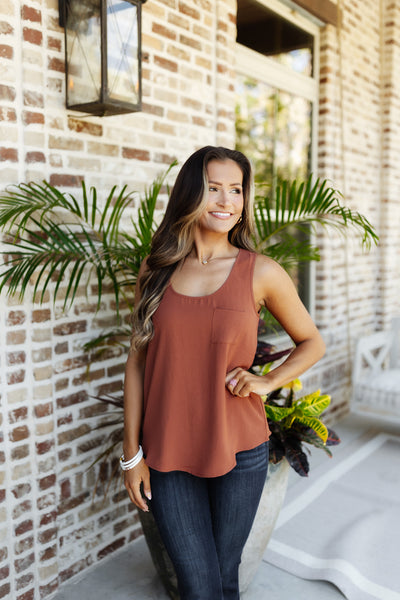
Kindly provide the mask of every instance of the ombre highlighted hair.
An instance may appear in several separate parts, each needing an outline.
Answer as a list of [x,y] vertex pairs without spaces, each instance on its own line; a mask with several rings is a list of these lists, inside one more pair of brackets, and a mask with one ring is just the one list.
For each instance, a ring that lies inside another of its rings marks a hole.
[[210,161],[221,161],[232,160],[239,166],[243,175],[243,209],[241,218],[229,232],[228,237],[231,244],[239,248],[254,250],[252,243],[253,226],[253,188],[251,164],[243,153],[222,147],[205,146],[192,154],[186,161],[179,172],[171,192],[164,217],[153,237],[151,250],[146,262],[146,268],[139,281],[140,299],[133,313],[133,328],[131,349],[136,351],[144,348],[153,336],[153,328],[152,317],[157,309],[174,270],[186,258],[193,248],[195,228],[208,203],[208,189],[207,166]]

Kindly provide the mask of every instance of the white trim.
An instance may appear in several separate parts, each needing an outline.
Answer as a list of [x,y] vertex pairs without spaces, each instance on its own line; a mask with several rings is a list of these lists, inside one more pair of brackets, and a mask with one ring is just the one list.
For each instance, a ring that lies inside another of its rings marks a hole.
[[315,174],[317,167],[317,146],[318,142],[319,116],[319,86],[320,64],[320,52],[319,54],[320,41],[319,30],[314,38],[313,57],[313,79],[315,82],[315,97],[312,101],[313,103],[312,122],[311,135],[312,133],[311,146],[311,172]]
[[318,96],[318,84],[316,79],[294,72],[291,68],[265,56],[251,49],[240,44],[236,44],[236,63],[237,71],[241,74],[249,76],[281,90],[293,94],[294,89],[296,96],[303,97],[315,103]]
[[[312,110],[311,135],[311,145],[310,170],[314,175],[314,180],[318,174],[317,172],[318,164],[318,143],[319,121],[319,82],[320,60],[320,55],[319,51],[320,45],[320,35],[319,28],[314,38],[313,57],[313,77],[316,84],[316,96],[313,102]],[[308,311],[313,319],[315,318],[316,296],[316,261],[309,262],[309,279],[308,283],[309,297]],[[310,235],[310,243],[316,243],[316,232],[311,228]]]
[[218,30],[218,7],[219,3],[215,1],[214,5],[213,16],[214,20],[213,25],[213,31],[212,33],[214,42],[212,55],[211,55],[213,83],[214,88],[213,91],[214,95],[213,102],[213,118],[214,124],[213,128],[214,140],[214,145],[217,146],[218,144],[218,77],[218,48],[217,44]]

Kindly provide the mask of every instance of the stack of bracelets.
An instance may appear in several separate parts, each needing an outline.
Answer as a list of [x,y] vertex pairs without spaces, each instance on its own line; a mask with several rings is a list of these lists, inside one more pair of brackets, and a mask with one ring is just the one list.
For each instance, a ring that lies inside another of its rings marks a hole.
[[120,465],[123,471],[128,470],[129,470],[133,468],[138,465],[141,460],[143,456],[143,451],[141,446],[139,446],[139,450],[135,456],[131,459],[127,461],[125,461],[124,456],[123,454],[120,458]]

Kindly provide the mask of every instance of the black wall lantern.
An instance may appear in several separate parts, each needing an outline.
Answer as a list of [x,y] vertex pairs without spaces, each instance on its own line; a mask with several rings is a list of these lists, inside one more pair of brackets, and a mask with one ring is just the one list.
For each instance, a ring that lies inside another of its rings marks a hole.
[[65,28],[66,104],[67,108],[100,116],[104,116],[141,111],[141,4],[147,0],[59,0],[60,25]]

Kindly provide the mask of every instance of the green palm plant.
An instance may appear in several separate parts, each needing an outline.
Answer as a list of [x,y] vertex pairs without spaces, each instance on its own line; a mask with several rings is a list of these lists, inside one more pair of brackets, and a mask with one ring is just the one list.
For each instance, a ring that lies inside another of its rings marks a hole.
[[[95,281],[98,287],[98,306],[101,300],[104,284],[111,285],[118,312],[121,296],[131,308],[135,281],[141,262],[150,249],[151,238],[155,228],[155,210],[160,191],[169,170],[162,176],[157,178],[146,191],[140,202],[137,222],[130,218],[129,223],[135,235],[128,233],[122,222],[125,212],[133,205],[135,194],[127,191],[125,185],[117,195],[115,185],[111,190],[102,208],[98,203],[97,190],[92,187],[89,193],[83,181],[82,186],[82,202],[70,194],[64,194],[47,182],[23,184],[10,188],[6,194],[0,196],[0,228],[6,235],[4,242],[6,253],[10,253],[5,270],[1,273],[0,290],[6,287],[9,295],[19,294],[21,300],[24,296],[34,275],[33,297],[42,303],[45,293],[56,279],[56,284],[52,291],[54,300],[63,295],[64,309],[73,304],[79,285],[83,282],[86,286]],[[66,279],[67,287],[61,291],[60,286]]]
[[[275,188],[275,192],[260,193],[264,186],[260,186],[255,203],[255,220],[256,228],[255,245],[258,252],[266,254],[275,259],[286,268],[299,262],[308,262],[314,260],[320,260],[319,248],[309,240],[309,231],[318,226],[331,227],[346,235],[350,230],[354,230],[361,238],[361,242],[365,248],[369,249],[372,243],[378,243],[378,237],[373,227],[363,215],[346,207],[341,204],[342,194],[330,185],[328,180],[315,179],[311,175],[304,181],[291,181],[285,180]],[[299,240],[298,233],[305,235]]]
[[[48,290],[55,301],[60,298],[66,311],[75,301],[79,290],[96,283],[98,309],[104,293],[113,293],[117,312],[115,326],[95,337],[85,346],[89,351],[100,352],[114,344],[128,345],[130,328],[124,325],[121,310],[133,310],[134,288],[141,262],[149,252],[152,238],[156,225],[156,208],[158,198],[169,170],[155,180],[140,199],[136,221],[127,216],[137,196],[123,188],[118,192],[114,186],[101,206],[96,188],[87,189],[83,182],[81,198],[62,192],[48,183],[23,183],[12,187],[0,195],[0,227],[4,240],[2,254],[5,259],[0,271],[0,290],[22,299],[29,294],[42,303]],[[311,176],[304,182],[282,182],[272,194],[259,194],[256,200],[255,211],[256,232],[254,242],[257,250],[276,259],[286,268],[301,261],[319,260],[319,249],[310,241],[298,240],[296,233],[305,234],[308,240],[310,229],[318,224],[336,228],[345,233],[354,228],[361,237],[363,245],[367,247],[379,240],[373,227],[364,216],[343,206],[340,201],[340,194],[325,181],[314,181]],[[292,393],[287,396],[280,389],[271,394],[265,402],[271,433],[271,460],[276,463],[284,456],[300,475],[307,475],[309,466],[301,443],[306,442],[329,451],[325,446],[339,442],[336,435],[325,427],[319,418],[320,412],[326,404],[326,398],[313,395],[296,400]],[[116,397],[104,396],[97,399],[114,407],[96,428],[108,430],[109,436],[95,462],[106,461],[115,455],[116,446],[120,446],[123,434],[122,395]],[[260,341],[253,366],[264,366],[289,353],[290,349],[275,353],[272,346]],[[164,577],[165,585],[173,597],[175,587]],[[116,463],[108,482],[116,473]],[[144,513],[140,517],[143,525]]]
[[[320,252],[311,235],[318,226],[333,229],[345,235],[352,231],[359,237],[364,248],[369,249],[373,243],[378,244],[378,237],[373,227],[363,215],[346,207],[341,203],[342,197],[341,193],[329,184],[328,180],[315,179],[312,174],[305,180],[284,180],[272,190],[261,184],[259,185],[254,210],[256,233],[254,241],[256,250],[276,260],[296,279],[296,270],[310,262],[320,260]],[[267,332],[280,331],[280,326],[271,315],[263,309],[262,316],[265,323]]]
[[[121,320],[120,309],[122,304],[131,312],[133,308],[134,288],[141,262],[150,251],[151,239],[156,226],[156,208],[159,194],[175,161],[165,172],[154,180],[140,199],[135,192],[127,192],[126,186],[119,191],[113,186],[103,204],[99,202],[97,190],[93,187],[89,191],[83,181],[81,198],[62,192],[47,182],[22,184],[11,187],[0,195],[0,230],[5,234],[2,253],[6,260],[0,273],[0,292],[4,289],[9,296],[17,295],[21,301],[29,291],[35,300],[42,302],[48,289],[55,301],[61,297],[65,311],[72,305],[80,288],[96,283],[98,309],[104,291],[111,291],[115,297],[116,313],[116,325],[95,337],[86,344],[85,349],[99,355],[112,345],[127,345],[131,329]],[[353,228],[361,237],[362,243],[367,248],[379,240],[373,227],[364,216],[340,204],[341,194],[326,181],[314,180],[311,175],[306,181],[284,181],[276,187],[275,193],[261,193],[265,188],[260,186],[254,209],[256,229],[254,243],[258,252],[267,254],[288,269],[294,264],[320,259],[318,247],[310,241],[309,230],[317,225],[333,227],[344,233]],[[126,217],[137,198],[140,202],[136,219]],[[299,240],[298,233],[307,235]]]
[[[177,163],[173,163],[165,173],[155,179],[142,196],[113,187],[102,205],[95,188],[87,189],[83,182],[81,199],[62,192],[46,182],[15,185],[0,195],[0,230],[4,235],[4,263],[0,272],[0,290],[11,296],[18,295],[21,300],[30,292],[39,303],[44,300],[46,291],[51,291],[54,301],[61,298],[65,311],[74,303],[79,289],[96,283],[98,309],[104,292],[114,294],[117,315],[114,326],[96,336],[86,344],[86,349],[97,355],[115,344],[127,348],[131,328],[121,318],[121,310],[131,312],[133,308],[134,288],[141,262],[150,250],[152,236],[156,227],[156,209],[159,196],[170,170]],[[260,186],[255,205],[256,232],[254,242],[257,250],[274,258],[287,268],[300,261],[320,260],[318,248],[311,241],[298,240],[296,234],[306,232],[308,240],[310,229],[318,225],[333,227],[345,233],[354,228],[366,248],[379,241],[373,227],[364,216],[342,205],[340,193],[325,181],[315,180],[311,176],[305,181],[285,181],[277,186],[274,193],[260,194],[265,188]],[[300,444],[305,441],[324,448],[326,440],[317,435],[321,431],[315,411],[324,402],[295,401],[293,395],[287,397],[279,389],[268,397],[266,410],[276,442],[273,455],[277,461],[285,455],[297,471],[306,473],[309,468]],[[291,349],[275,353],[271,346],[260,340],[253,366],[268,364],[288,353]],[[109,445],[100,457],[106,459],[121,440],[120,414],[115,421],[112,413],[104,425],[113,427]],[[121,409],[122,398],[109,397],[101,399]],[[139,203],[136,220],[127,215],[137,199]],[[335,437],[328,434],[334,444]]]
[[140,200],[136,220],[125,216],[133,206],[138,194],[126,191],[126,185],[118,192],[115,185],[110,191],[102,206],[99,202],[97,190],[93,187],[88,191],[83,181],[81,201],[71,194],[64,194],[47,182],[15,185],[0,196],[0,229],[4,234],[2,254],[6,259],[0,274],[0,292],[4,289],[9,296],[17,295],[21,301],[28,293],[32,293],[34,301],[43,302],[46,292],[50,291],[54,302],[61,297],[64,310],[68,310],[74,302],[80,286],[88,289],[90,284],[96,284],[98,309],[104,291],[111,291],[115,297],[116,323],[114,327],[94,338],[86,345],[86,349],[101,352],[112,344],[124,344],[130,335],[130,328],[123,324],[120,313],[121,304],[133,311],[134,289],[140,265],[150,250],[151,240],[156,227],[155,212],[161,189],[170,170],[176,165],[174,161],[163,175],[156,178],[146,190]]
[[[0,274],[0,292],[4,289],[9,296],[17,295],[21,301],[29,291],[35,300],[42,302],[48,289],[55,301],[61,297],[65,311],[72,305],[80,288],[96,283],[98,309],[104,291],[110,291],[114,294],[117,316],[115,326],[95,337],[86,344],[85,350],[100,354],[111,345],[126,346],[130,329],[121,319],[120,308],[122,304],[131,312],[133,308],[134,288],[141,262],[150,251],[151,239],[155,229],[156,206],[162,188],[174,162],[166,171],[152,182],[140,199],[136,193],[112,188],[103,204],[99,203],[97,190],[93,187],[89,191],[83,181],[81,198],[62,192],[47,182],[22,184],[11,187],[0,195],[0,231],[4,232],[3,255],[6,259]],[[294,264],[320,259],[318,247],[310,241],[309,230],[317,225],[333,227],[344,233],[353,228],[361,237],[362,243],[367,248],[379,240],[373,227],[364,216],[340,204],[341,194],[326,181],[314,180],[311,175],[306,181],[284,181],[276,187],[275,193],[261,193],[265,188],[260,186],[256,200],[254,213],[256,228],[254,243],[258,252],[267,254],[288,269]],[[136,220],[126,216],[138,197],[139,206]],[[307,235],[299,240],[298,233]]]
[[[112,188],[102,207],[99,202],[97,190],[93,187],[88,191],[83,181],[81,199],[62,192],[47,182],[15,185],[0,195],[0,230],[5,234],[2,255],[8,257],[0,274],[0,291],[5,290],[9,296],[18,295],[21,301],[33,284],[33,298],[41,303],[48,289],[55,300],[62,296],[65,310],[74,302],[79,287],[96,282],[99,307],[105,285],[114,293],[118,315],[121,299],[132,309],[133,290],[141,261],[148,254],[155,225],[155,212],[159,193],[173,164],[151,184],[140,200],[137,220],[125,218],[126,213],[133,204],[137,194],[126,191],[126,186],[117,193],[116,186]],[[353,228],[359,234],[366,248],[379,241],[373,227],[363,215],[340,204],[341,194],[326,181],[313,180],[311,175],[306,181],[285,181],[276,187],[274,198],[271,194],[256,195],[255,212],[256,233],[254,241],[257,251],[275,258],[285,267],[300,261],[320,260],[319,249],[314,243],[296,240],[296,232],[307,232],[317,224],[333,227],[344,233]]]

